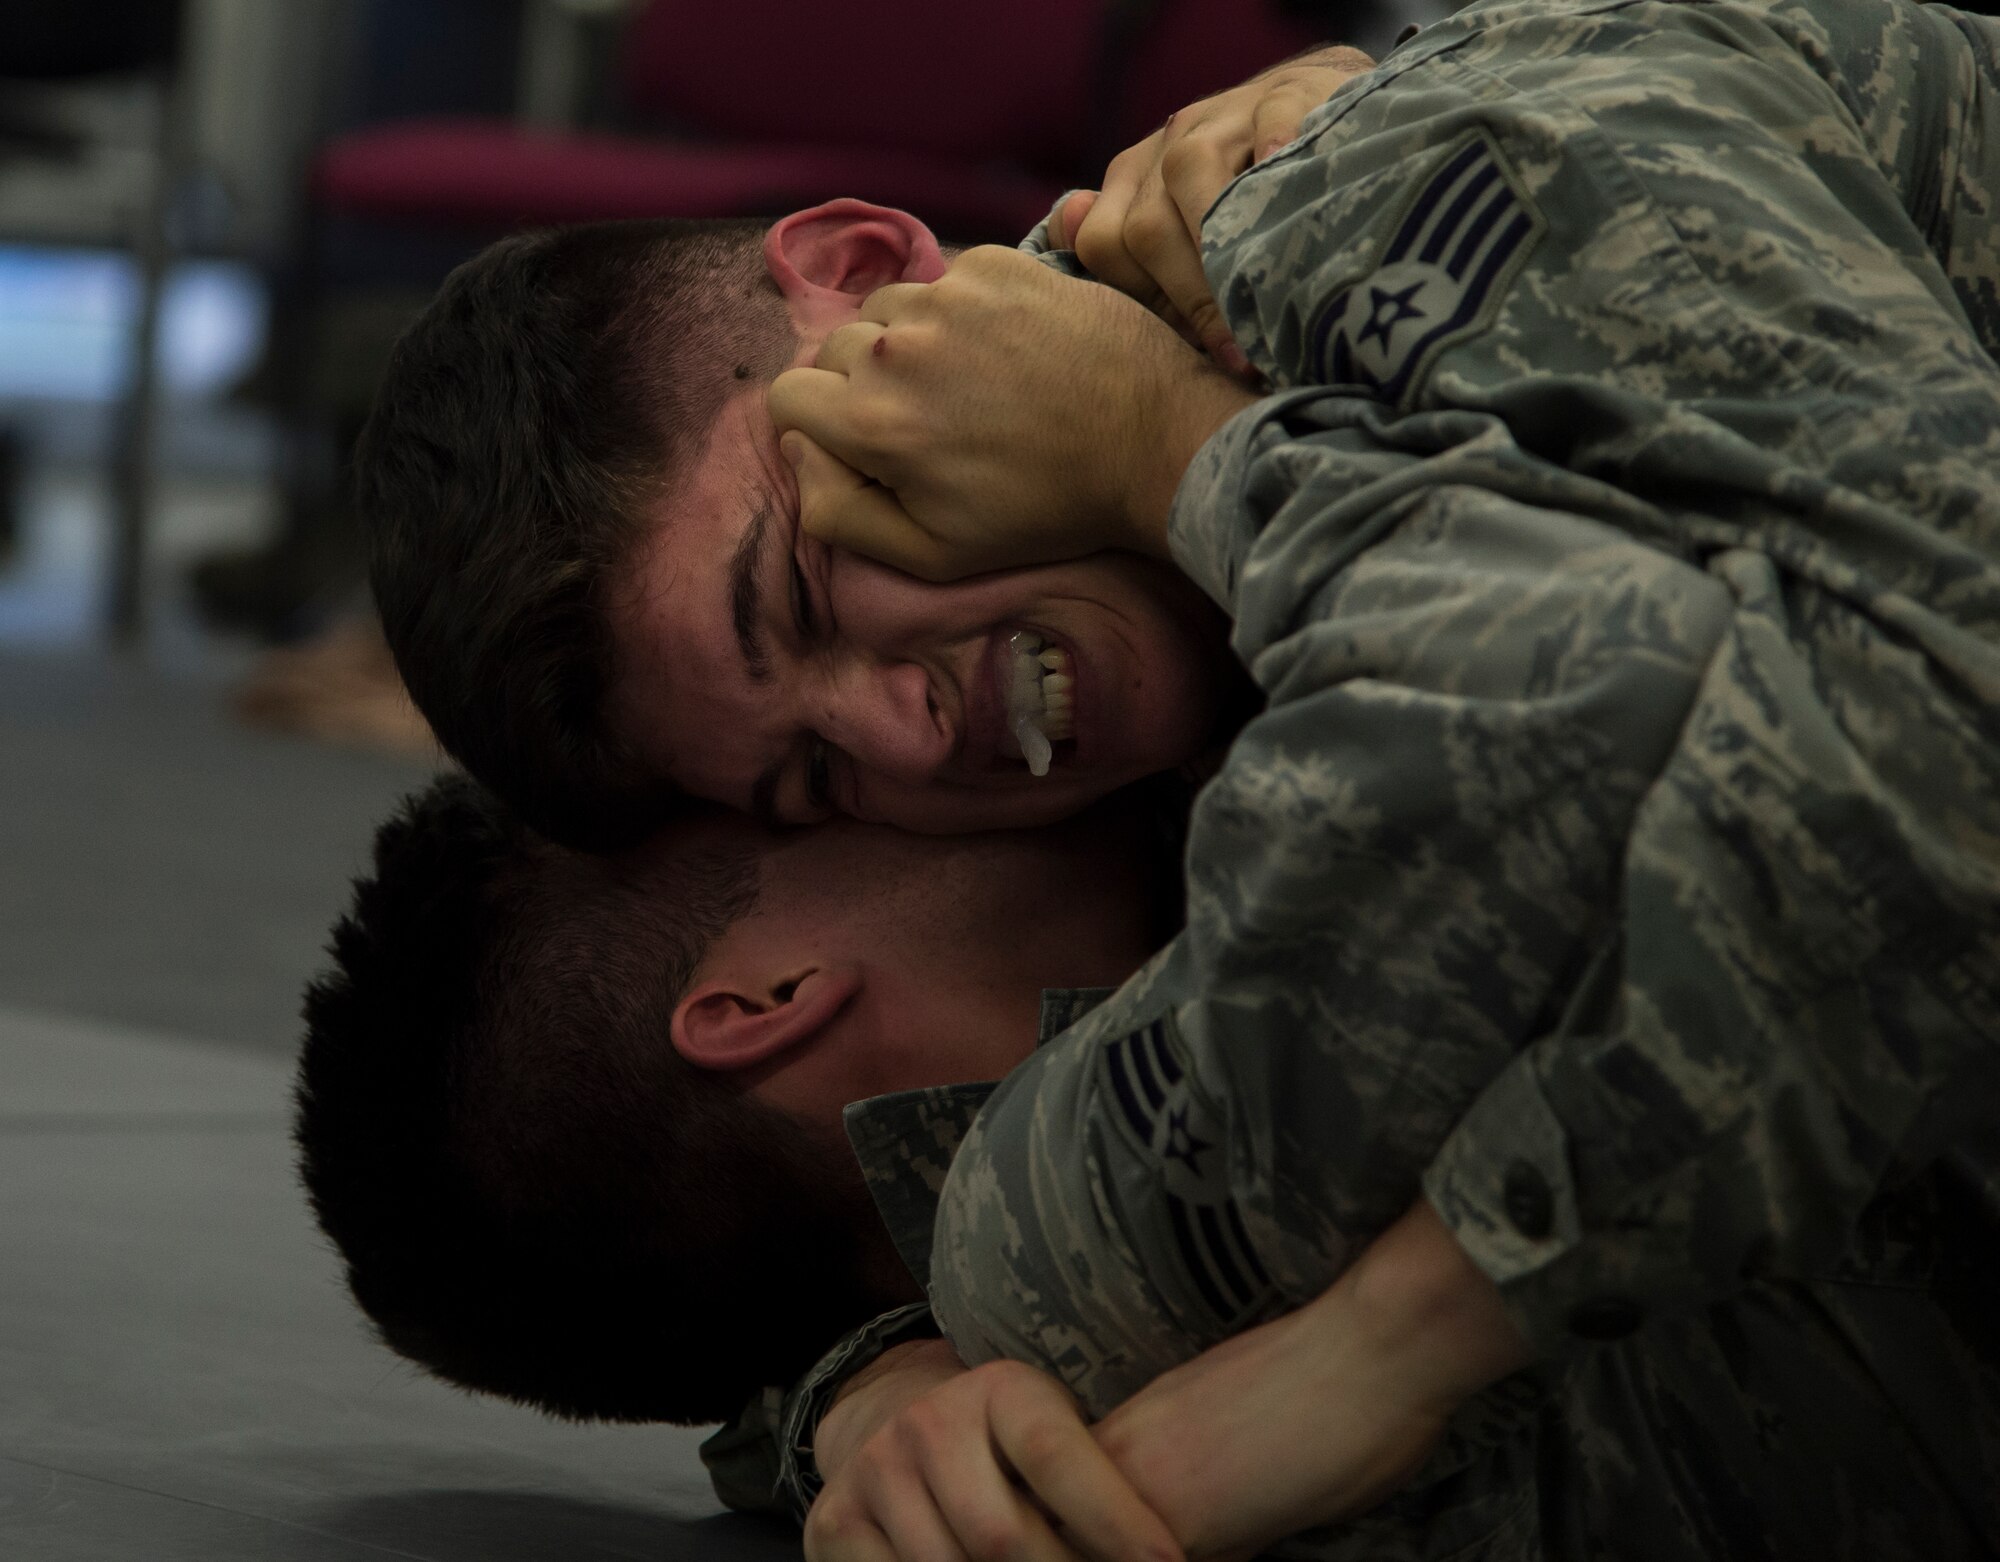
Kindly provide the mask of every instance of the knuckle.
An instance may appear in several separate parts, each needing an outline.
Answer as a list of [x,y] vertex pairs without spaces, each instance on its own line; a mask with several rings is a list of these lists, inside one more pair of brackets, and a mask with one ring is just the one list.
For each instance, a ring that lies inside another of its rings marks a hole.
[[1107,223],[1094,223],[1088,217],[1073,238],[1073,246],[1080,262],[1094,275],[1107,280],[1114,280],[1113,274],[1125,259],[1121,233]]
[[1129,1471],[1132,1456],[1142,1445],[1141,1440],[1129,1429],[1130,1423],[1111,1418],[1092,1428],[1092,1436],[1101,1450],[1116,1464]]
[[988,1384],[1004,1383],[1012,1380],[1037,1379],[1041,1375],[1024,1363],[1008,1358],[997,1358],[969,1369],[967,1375],[971,1379],[980,1380]]
[[852,435],[860,445],[872,451],[878,451],[892,447],[903,432],[904,419],[891,404],[880,398],[871,397],[857,400],[850,413],[850,424]]
[[972,1562],[1010,1562],[1024,1554],[1028,1539],[1020,1522],[1011,1518],[982,1518],[966,1521],[960,1539]]
[[1161,160],[1162,177],[1171,182],[1203,166],[1209,159],[1209,150],[1191,136],[1167,148]]
[[1054,1420],[1038,1420],[1020,1432],[1012,1452],[1015,1462],[1025,1473],[1044,1472],[1059,1468],[1068,1462],[1074,1440],[1070,1429]]
[[894,351],[901,359],[922,362],[939,350],[942,331],[936,319],[925,317],[901,323],[895,333]]
[[1135,181],[1152,164],[1155,146],[1162,140],[1162,132],[1156,132],[1116,155],[1107,166],[1107,184]]
[[912,1454],[945,1441],[949,1435],[954,1417],[944,1406],[927,1398],[916,1401],[902,1411],[891,1424],[898,1447]]
[[815,1548],[838,1545],[851,1540],[866,1521],[851,1501],[829,1489],[819,1496],[808,1511],[803,1530],[809,1552]]
[[1245,121],[1249,116],[1226,120],[1220,117],[1205,122],[1184,141],[1179,149],[1183,160],[1211,166],[1227,156],[1231,149],[1241,144],[1245,136]]
[[1123,230],[1125,247],[1134,254],[1154,253],[1167,245],[1179,224],[1161,203],[1148,202],[1142,205],[1135,205],[1127,215]]
[[[973,279],[983,279],[1005,272],[1012,263],[1015,252],[1002,246],[982,245],[965,253],[955,271],[962,269]],[[947,277],[954,273],[948,272]]]

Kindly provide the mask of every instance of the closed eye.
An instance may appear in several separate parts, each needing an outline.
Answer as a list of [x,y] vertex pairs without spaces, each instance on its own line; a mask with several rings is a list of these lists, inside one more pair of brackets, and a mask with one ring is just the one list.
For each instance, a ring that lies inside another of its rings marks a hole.
[[791,564],[791,593],[794,616],[798,631],[804,641],[810,643],[816,639],[818,632],[817,620],[806,576],[797,559],[792,559]]

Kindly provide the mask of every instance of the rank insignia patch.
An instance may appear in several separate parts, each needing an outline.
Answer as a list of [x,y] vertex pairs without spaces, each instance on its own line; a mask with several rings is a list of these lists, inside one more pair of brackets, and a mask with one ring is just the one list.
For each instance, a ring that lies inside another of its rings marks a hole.
[[1375,271],[1331,298],[1314,328],[1314,356],[1326,384],[1362,387],[1385,401],[1398,402],[1434,351],[1482,326],[1489,301],[1497,300],[1514,264],[1526,256],[1542,226],[1538,215],[1514,184],[1492,144],[1477,135],[1444,162],[1419,189]]
[[1162,1021],[1110,1043],[1103,1052],[1104,1079],[1133,1145],[1157,1170],[1163,1185],[1163,1203],[1178,1256],[1195,1295],[1221,1324],[1238,1324],[1267,1301],[1274,1290],[1231,1191],[1218,1129],[1194,1091]]

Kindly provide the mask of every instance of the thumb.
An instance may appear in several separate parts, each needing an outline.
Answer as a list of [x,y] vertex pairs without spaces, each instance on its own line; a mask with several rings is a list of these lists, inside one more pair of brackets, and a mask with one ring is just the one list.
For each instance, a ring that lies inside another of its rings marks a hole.
[[1060,250],[1073,250],[1076,246],[1076,237],[1087,217],[1098,201],[1100,192],[1093,190],[1079,190],[1072,192],[1059,201],[1050,218],[1050,236],[1053,246]]
[[1212,360],[1238,380],[1254,388],[1262,384],[1262,377],[1232,333],[1213,297],[1207,297],[1193,308],[1188,324],[1195,337]]
[[875,484],[796,430],[782,436],[781,450],[798,475],[800,499],[800,524],[808,534],[829,546],[864,555],[889,566],[933,582],[952,578],[937,542],[904,509],[892,491]]

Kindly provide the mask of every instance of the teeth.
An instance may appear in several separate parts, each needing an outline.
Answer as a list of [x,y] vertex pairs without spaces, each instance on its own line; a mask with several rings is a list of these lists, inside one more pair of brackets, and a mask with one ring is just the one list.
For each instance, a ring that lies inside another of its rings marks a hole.
[[1042,681],[1042,691],[1044,706],[1043,729],[1052,740],[1073,736],[1073,679],[1065,674],[1051,671],[1044,674]]
[[1032,774],[1046,776],[1052,757],[1052,743],[1074,736],[1073,679],[1068,654],[1031,631],[1018,631],[1009,638],[1011,660],[1006,713],[1011,731]]

